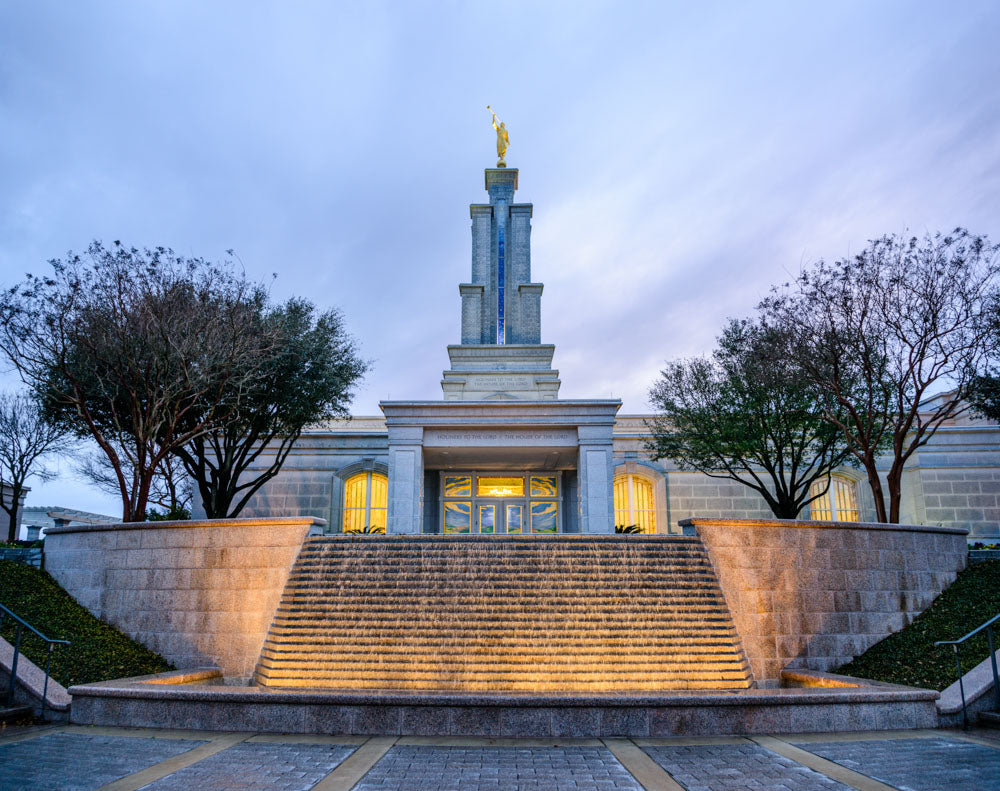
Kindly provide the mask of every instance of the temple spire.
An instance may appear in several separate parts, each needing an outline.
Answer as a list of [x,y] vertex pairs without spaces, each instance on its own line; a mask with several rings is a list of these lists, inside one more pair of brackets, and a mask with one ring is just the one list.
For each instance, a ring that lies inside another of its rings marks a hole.
[[[501,167],[485,169],[485,187],[489,197],[489,203],[469,205],[472,224],[471,280],[458,286],[462,301],[461,318],[461,345],[448,347],[452,365],[442,384],[446,399],[481,400],[486,398],[541,399],[556,398],[559,386],[558,373],[550,368],[554,346],[541,344],[541,299],[543,284],[532,282],[530,244],[532,203],[514,203],[514,195],[518,187],[518,169]],[[499,372],[523,372],[506,377]]]

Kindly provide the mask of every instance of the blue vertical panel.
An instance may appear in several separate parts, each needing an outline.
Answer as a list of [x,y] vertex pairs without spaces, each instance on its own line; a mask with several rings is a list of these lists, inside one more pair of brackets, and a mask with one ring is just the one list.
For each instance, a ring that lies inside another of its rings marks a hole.
[[498,231],[498,302],[497,343],[501,345],[505,344],[505,249],[504,230],[501,226]]

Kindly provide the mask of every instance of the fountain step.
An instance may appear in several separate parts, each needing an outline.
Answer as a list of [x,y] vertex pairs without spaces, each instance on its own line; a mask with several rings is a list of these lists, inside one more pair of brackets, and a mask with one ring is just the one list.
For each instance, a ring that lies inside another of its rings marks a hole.
[[494,691],[578,691],[749,688],[753,681],[725,602],[704,549],[696,538],[625,541],[610,538],[506,537],[499,540],[438,537],[388,538],[366,537],[362,540],[309,538],[293,568],[260,657],[255,679],[264,686],[382,689]]
[[367,639],[363,636],[339,634],[335,636],[318,634],[296,635],[282,635],[276,639],[268,639],[263,646],[269,650],[285,649],[298,650],[304,647],[325,651],[348,650],[363,652],[402,651],[440,653],[457,652],[494,651],[500,648],[532,650],[538,653],[565,651],[595,652],[601,650],[615,650],[620,657],[623,649],[628,649],[628,655],[643,655],[649,652],[692,651],[703,649],[707,653],[717,653],[723,650],[731,650],[733,634],[729,632],[712,635],[692,636],[680,633],[672,639],[666,636],[654,641],[645,635],[633,635],[588,639],[574,636],[570,639],[557,639],[545,634],[544,639],[529,639],[522,635],[517,637],[496,637],[485,639],[481,636],[473,643],[464,634],[456,638],[453,632],[434,636],[426,641],[419,641],[411,635],[403,635],[401,639],[389,639],[379,636],[373,636]]
[[[476,556],[464,556],[456,559],[453,554],[443,553],[433,555],[422,553],[387,558],[376,553],[345,556],[341,553],[324,555],[306,555],[302,557],[302,569],[324,566],[357,567],[376,559],[380,565],[388,568],[412,565],[426,565],[430,567],[459,567],[473,565],[489,558],[502,566],[533,566],[542,565],[554,568],[584,565],[595,566],[610,558],[619,558],[614,553],[549,555],[541,563],[539,558],[527,553],[506,554],[499,558],[486,553]],[[620,557],[618,564],[627,567],[645,567],[689,565],[698,568],[711,565],[708,556],[702,553],[672,553]]]
[[457,690],[477,692],[565,693],[568,685],[581,692],[647,692],[705,690],[740,690],[750,688],[745,681],[713,680],[700,681],[682,680],[668,681],[664,680],[627,682],[619,679],[608,679],[589,681],[535,680],[501,683],[490,681],[469,681],[460,683],[445,681],[399,679],[389,680],[364,678],[353,680],[314,678],[306,676],[287,679],[266,679],[255,676],[255,682],[261,686],[278,688],[314,688],[348,690],[391,690],[453,692]]
[[[636,572],[612,576],[581,570],[574,574],[564,573],[545,574],[539,571],[528,573],[518,570],[503,573],[492,568],[481,570],[477,573],[464,571],[453,574],[414,570],[406,573],[393,573],[389,570],[383,569],[384,578],[377,581],[384,587],[405,586],[421,580],[436,579],[449,582],[459,586],[475,583],[494,583],[509,587],[521,583],[539,583],[552,586],[575,585],[583,580],[602,585],[633,585],[640,579],[643,586],[654,588],[672,587],[685,583],[692,586],[701,586],[715,582],[714,572],[707,571],[701,574],[659,573],[651,572],[647,574]],[[335,573],[305,577],[293,574],[286,582],[295,586],[324,585],[340,582],[346,587],[358,587],[357,571],[339,570]]]
[[601,646],[617,646],[623,654],[629,652],[632,646],[659,645],[667,644],[676,646],[732,644],[737,637],[735,629],[723,628],[693,632],[684,629],[660,630],[655,638],[651,638],[648,630],[625,630],[581,633],[572,631],[531,633],[516,629],[497,630],[484,634],[461,632],[451,629],[423,629],[415,631],[376,629],[333,630],[327,629],[287,629],[273,631],[269,639],[272,645],[304,644],[325,645],[351,645],[361,648],[370,646],[374,650],[387,645],[435,646],[476,645],[503,647],[508,645],[522,647],[551,644],[569,647],[582,645]]
[[578,624],[557,620],[545,625],[536,624],[533,619],[511,619],[497,621],[489,626],[477,622],[467,623],[456,621],[444,622],[430,618],[424,623],[397,625],[387,622],[381,624],[360,619],[354,621],[298,623],[275,622],[272,627],[273,635],[291,635],[333,633],[396,635],[415,638],[418,634],[426,636],[460,633],[467,638],[480,635],[499,636],[531,635],[544,639],[577,635],[594,638],[621,635],[638,636],[670,632],[679,635],[735,633],[729,622],[720,620],[709,624],[701,624],[697,621],[675,621],[664,624],[639,624],[609,620],[583,628]]
[[561,665],[540,662],[533,666],[526,663],[510,666],[489,663],[437,665],[334,663],[275,663],[264,661],[256,669],[260,675],[275,678],[306,674],[319,677],[392,679],[398,677],[452,679],[456,677],[485,680],[490,679],[559,678],[576,678],[582,680],[596,680],[603,677],[638,680],[655,678],[676,680],[681,678],[738,680],[745,677],[746,667],[739,662],[719,663],[702,667],[613,663],[597,664],[582,663]]
[[[397,614],[401,612],[426,613],[429,608],[452,605],[456,610],[455,614],[467,618],[481,614],[504,613],[508,611],[506,600],[492,596],[487,600],[468,600],[418,596],[402,599],[398,602],[381,602],[377,605],[369,602],[323,602],[305,603],[293,601],[279,605],[277,615],[285,617],[297,617],[303,615],[314,617],[335,617],[340,616],[357,617],[358,612],[364,611],[367,616],[376,617],[382,614]],[[664,602],[654,599],[647,602],[629,599],[608,602],[619,611],[641,613],[651,617],[655,615],[669,615],[679,613],[728,615],[723,602],[718,601],[680,602]],[[594,612],[593,604],[586,602],[580,603],[541,601],[532,601],[521,606],[520,611],[524,613],[549,613],[560,615],[570,612]]]
[[[465,590],[444,592],[423,590],[416,591],[416,595],[429,603],[457,603],[481,601],[486,598],[493,599],[503,599],[514,593],[524,603],[546,603],[556,606],[566,603],[591,603],[601,601],[614,605],[627,602],[641,602],[645,605],[654,603],[701,604],[724,602],[724,596],[718,590],[677,591],[659,592],[644,590],[624,590],[617,588],[607,591],[595,588],[578,597],[570,591],[521,592],[515,589],[503,590]],[[282,597],[281,604],[309,606],[367,606],[377,603],[385,604],[389,599],[402,602],[414,600],[413,589],[379,593],[367,591],[363,594],[338,590],[319,590],[315,592],[293,591]]]
[[650,639],[668,635],[676,640],[698,637],[731,638],[736,634],[730,622],[719,619],[707,624],[696,621],[674,621],[667,623],[644,622],[646,623],[608,621],[591,624],[587,627],[565,622],[573,618],[537,623],[530,619],[495,620],[490,623],[430,620],[396,625],[390,621],[372,622],[367,620],[276,622],[272,625],[272,635],[276,637],[319,637],[325,635],[350,635],[357,639],[366,636],[382,639],[437,640],[452,635],[463,640],[492,641],[513,639],[520,636],[534,641],[586,639],[593,640],[612,638]]
[[[613,568],[601,568],[600,559],[587,560],[577,559],[549,566],[526,560],[522,562],[502,562],[490,565],[494,569],[501,570],[506,573],[521,570],[528,572],[533,571],[547,575],[572,574],[594,570],[611,575],[624,574],[631,570],[642,569],[655,573],[711,573],[711,567],[707,560],[688,561],[660,559],[639,563],[625,563]],[[479,563],[484,564],[488,561],[472,563],[466,561],[449,563],[443,562],[430,562],[426,559],[415,558],[406,562],[389,563],[370,557],[367,564],[359,563],[343,564],[326,560],[302,565],[296,569],[296,574],[315,574],[348,570],[354,571],[374,563],[382,570],[402,573],[411,570],[418,570],[429,573],[437,572],[445,574],[474,572]]]
[[292,680],[300,678],[325,679],[344,689],[366,683],[377,683],[380,688],[395,688],[401,683],[424,683],[452,689],[477,684],[485,688],[503,688],[514,689],[514,685],[527,683],[546,684],[574,683],[578,685],[615,684],[630,688],[645,684],[657,684],[668,685],[674,683],[717,685],[724,682],[736,684],[745,681],[745,670],[694,673],[672,672],[628,672],[613,668],[569,669],[552,672],[526,670],[514,671],[489,668],[479,672],[462,669],[458,670],[431,668],[424,670],[401,668],[392,670],[373,668],[355,671],[349,668],[327,670],[311,667],[284,671],[262,667],[257,670],[257,678],[269,682],[285,679]]
[[[403,660],[407,661],[438,662],[465,661],[475,657],[493,658],[499,653],[494,646],[461,646],[452,651],[434,650],[428,646],[413,647],[405,646],[390,647],[380,646],[378,650],[359,650],[352,646],[339,650],[303,650],[285,645],[275,646],[265,644],[260,655],[271,660],[320,661],[376,661],[371,658],[376,656],[380,662]],[[561,663],[586,660],[643,663],[655,660],[676,662],[682,664],[692,662],[743,661],[736,652],[712,650],[695,651],[686,646],[672,646],[670,651],[652,647],[644,651],[631,650],[624,661],[620,652],[613,647],[597,650],[592,647],[588,650],[577,649],[571,653],[557,650],[546,650],[546,645],[532,645],[519,652],[513,647],[503,653],[507,661],[541,661]]]
[[[303,621],[352,624],[362,620],[367,623],[398,622],[401,616],[421,622],[431,622],[442,625],[457,624],[485,627],[493,624],[528,622],[535,625],[551,622],[566,623],[568,614],[573,614],[573,623],[567,626],[587,628],[593,624],[606,624],[610,619],[620,623],[624,618],[613,618],[606,613],[594,613],[593,608],[582,607],[557,609],[536,607],[519,609],[515,613],[502,606],[466,607],[459,611],[436,613],[414,607],[411,601],[406,606],[393,610],[356,610],[335,612],[325,611],[315,613],[304,611],[276,613],[274,623],[288,625]],[[729,614],[721,608],[688,611],[677,608],[660,611],[629,607],[619,609],[616,614],[625,617],[631,616],[646,626],[723,621],[729,622]]]
[[323,580],[288,580],[286,592],[303,594],[340,592],[359,595],[387,595],[412,591],[417,587],[423,587],[430,592],[445,590],[459,592],[481,593],[485,590],[501,592],[522,591],[527,595],[535,595],[540,590],[556,593],[570,593],[586,584],[586,591],[580,595],[593,597],[601,592],[618,591],[620,595],[645,592],[649,594],[713,592],[717,590],[714,576],[698,580],[678,578],[645,581],[640,585],[634,583],[634,578],[617,580],[597,579],[592,576],[581,575],[579,579],[546,579],[543,574],[527,578],[513,576],[499,577],[485,573],[480,577],[450,579],[444,576],[436,577],[428,575],[394,579],[388,582],[379,581],[366,586],[355,583],[346,584],[342,575]]
[[312,649],[316,652],[336,651],[355,651],[360,653],[387,652],[449,654],[454,653],[466,655],[473,651],[493,652],[498,648],[530,648],[533,652],[559,654],[566,651],[585,653],[602,653],[610,650],[621,656],[620,648],[630,648],[630,654],[641,655],[649,652],[672,653],[704,653],[715,654],[732,646],[732,633],[726,632],[715,636],[705,635],[699,636],[679,635],[675,638],[619,637],[606,640],[573,638],[569,639],[550,639],[548,635],[541,641],[522,638],[495,640],[483,640],[472,643],[465,639],[437,639],[425,643],[378,640],[371,642],[359,642],[355,636],[339,634],[335,636],[309,635],[300,638],[290,635],[282,636],[278,642],[269,638],[264,644],[264,650],[300,650]]

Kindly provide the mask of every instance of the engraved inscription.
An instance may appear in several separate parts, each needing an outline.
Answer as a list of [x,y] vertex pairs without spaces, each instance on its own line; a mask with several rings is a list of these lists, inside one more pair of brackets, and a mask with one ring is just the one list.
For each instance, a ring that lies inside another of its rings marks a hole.
[[577,436],[575,431],[563,430],[503,430],[495,431],[473,430],[448,430],[426,429],[424,436],[424,446],[471,445],[577,445]]
[[534,386],[530,378],[526,377],[480,376],[470,377],[469,385],[476,388],[504,390],[529,389]]

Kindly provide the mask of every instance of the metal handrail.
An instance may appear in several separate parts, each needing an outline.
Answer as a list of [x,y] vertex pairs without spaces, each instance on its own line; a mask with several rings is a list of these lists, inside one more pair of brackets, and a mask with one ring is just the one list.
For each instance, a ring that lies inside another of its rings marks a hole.
[[963,717],[963,727],[968,729],[968,720],[961,660],[958,646],[985,629],[987,632],[989,651],[993,677],[993,688],[996,707],[1000,712],[1000,679],[998,675],[996,652],[993,635],[993,625],[1000,621],[1000,613],[999,613],[975,629],[959,639],[950,641],[938,641],[934,643],[935,647],[943,645],[951,645],[955,654],[962,705]]
[[44,719],[47,702],[47,688],[50,675],[51,660],[53,647],[58,644],[63,645],[71,645],[70,641],[66,640],[48,638],[37,629],[25,621],[4,605],[0,604],[0,628],[6,615],[10,617],[17,623],[14,648],[10,672],[10,676],[6,699],[6,704],[9,708],[14,705],[15,684],[23,629],[27,628],[47,644],[47,658],[42,698],[41,719]]

